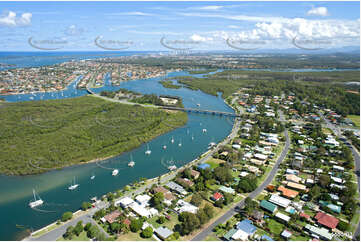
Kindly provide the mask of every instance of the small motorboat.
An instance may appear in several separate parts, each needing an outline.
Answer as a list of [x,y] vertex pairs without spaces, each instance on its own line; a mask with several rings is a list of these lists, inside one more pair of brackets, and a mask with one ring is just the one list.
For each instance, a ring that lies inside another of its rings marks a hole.
[[114,169],[112,172],[112,176],[116,176],[119,172],[119,170],[118,169]]

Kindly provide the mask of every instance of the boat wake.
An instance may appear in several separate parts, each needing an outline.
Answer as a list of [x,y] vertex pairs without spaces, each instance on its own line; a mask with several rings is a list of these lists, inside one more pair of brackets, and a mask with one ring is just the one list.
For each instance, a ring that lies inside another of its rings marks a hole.
[[34,207],[32,209],[35,211],[45,213],[55,213],[58,211],[49,210],[45,210]]

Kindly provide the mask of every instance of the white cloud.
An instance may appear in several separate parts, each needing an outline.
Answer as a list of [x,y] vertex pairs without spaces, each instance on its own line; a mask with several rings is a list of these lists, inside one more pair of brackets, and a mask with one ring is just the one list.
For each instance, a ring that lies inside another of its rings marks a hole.
[[211,41],[214,39],[210,37],[203,37],[198,34],[194,34],[189,38],[194,41],[201,42]]
[[329,15],[328,11],[326,7],[320,7],[314,8],[314,7],[306,13],[309,15],[321,16],[325,17],[323,16],[327,16]]
[[8,12],[8,13],[1,16],[0,17],[0,26],[9,26],[11,27],[31,25],[32,14],[30,13],[23,13],[19,18],[15,12],[11,11]]
[[223,6],[220,6],[212,5],[210,6],[206,6],[200,7],[197,9],[206,10],[219,10],[223,8]]
[[114,13],[110,13],[106,15],[111,15],[115,16],[119,15],[120,17],[121,15],[128,16],[154,16],[154,14],[137,11],[133,11],[135,12],[126,12]]

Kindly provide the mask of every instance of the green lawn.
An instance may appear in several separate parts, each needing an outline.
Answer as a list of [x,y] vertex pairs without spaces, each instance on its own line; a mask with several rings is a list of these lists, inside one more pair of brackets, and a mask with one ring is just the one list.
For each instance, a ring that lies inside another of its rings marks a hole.
[[166,220],[164,224],[159,224],[157,221],[159,217],[160,216],[155,216],[147,220],[147,222],[151,224],[154,228],[157,228],[161,226],[164,226],[170,229],[173,229],[176,224],[179,223],[177,214],[173,213],[168,214],[170,215],[170,220]]
[[129,232],[126,234],[121,235],[115,240],[120,241],[154,241],[155,239],[153,237],[149,238],[143,238],[140,236],[140,232],[138,233]]
[[309,238],[301,236],[292,236],[291,239],[291,241],[308,241],[309,239]]
[[283,231],[284,227],[285,226],[280,223],[272,219],[268,219],[267,222],[268,220],[268,226],[271,232],[272,233],[276,235],[281,235],[279,234]]
[[[80,233],[79,236],[74,235],[71,239],[71,241],[87,241],[91,240],[87,237],[87,233],[84,231]],[[62,237],[61,237],[56,241],[67,241],[67,239],[65,239]]]
[[206,163],[210,165],[212,169],[213,169],[219,166],[220,164],[225,162],[225,161],[220,159],[210,158]]
[[356,127],[360,128],[360,116],[358,115],[347,115],[347,119],[348,117],[356,126]]

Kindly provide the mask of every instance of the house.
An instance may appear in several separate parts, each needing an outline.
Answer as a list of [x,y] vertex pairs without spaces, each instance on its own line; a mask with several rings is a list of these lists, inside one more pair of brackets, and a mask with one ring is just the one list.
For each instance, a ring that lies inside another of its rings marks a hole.
[[165,199],[165,201],[171,201],[175,199],[177,198],[170,192],[170,191],[165,188],[161,186],[157,186],[152,189],[152,193],[154,194],[159,192],[163,194]]
[[316,227],[309,224],[308,223],[305,227],[305,229],[309,231],[313,237],[315,237],[319,239],[330,240],[332,240],[333,236],[327,229],[323,228]]
[[277,190],[281,192],[282,192],[282,196],[289,198],[293,198],[292,199],[296,197],[299,193],[299,192],[286,188],[283,186],[279,186]]
[[339,222],[340,221],[336,218],[330,215],[326,214],[322,212],[318,212],[314,218],[316,219],[317,223],[318,223],[330,229],[332,229],[336,228]]
[[151,197],[150,196],[145,194],[146,195],[139,195],[135,197],[135,200],[140,206],[145,207],[149,206],[149,202],[151,199]]
[[261,241],[274,241],[272,238],[265,234],[263,236],[262,234]]
[[228,187],[223,186],[219,187],[219,190],[225,193],[229,193],[233,195],[235,194],[235,190],[233,188],[229,187]]
[[170,237],[173,233],[173,231],[172,231],[166,227],[162,226],[154,230],[155,233],[160,239],[165,240]]
[[132,204],[136,202],[132,199],[128,197],[125,197],[121,199],[114,202],[114,205],[117,206],[119,205],[120,206],[123,208],[127,208],[128,207]]
[[233,239],[238,240],[249,240],[250,236],[251,236],[256,232],[257,228],[253,225],[251,221],[247,219],[246,219],[239,222],[236,225],[237,231],[232,237]]
[[288,223],[291,218],[288,216],[282,213],[278,212],[275,214],[275,217],[287,223]]
[[211,167],[210,165],[206,163],[201,163],[203,164],[200,164],[196,167],[200,170],[203,170],[208,168],[212,168]]
[[223,238],[227,241],[228,241],[232,240],[232,236],[238,231],[236,229],[232,228],[232,229],[228,231],[224,236],[223,234]]
[[245,169],[246,168],[251,172],[255,174],[258,174],[260,172],[259,168],[252,166],[248,165],[244,165]]
[[121,214],[122,213],[118,210],[116,210],[112,212],[111,213],[104,216],[104,220],[101,220],[104,222],[105,221],[109,223],[110,224],[114,223],[116,220]]
[[291,202],[291,200],[281,197],[275,194],[274,194],[270,197],[269,202],[270,202],[285,208],[288,207]]
[[326,201],[320,200],[319,203],[321,206],[325,206],[327,207],[334,212],[339,213],[341,212],[341,207],[337,205],[335,205]]
[[291,188],[298,189],[296,190],[301,190],[307,192],[308,190],[306,186],[304,185],[292,182],[287,182],[287,186]]
[[172,181],[169,182],[165,185],[170,188],[172,190],[182,195],[186,195],[187,193],[187,191],[181,186],[177,184]]
[[223,195],[221,193],[217,192],[216,193],[215,192],[211,198],[211,200],[215,201],[215,202],[221,199],[223,199]]
[[194,185],[194,184],[195,183],[190,180],[186,178],[177,178],[176,181],[181,185],[184,187],[187,187],[188,188]]
[[287,239],[291,238],[292,234],[291,232],[285,229],[284,231],[283,229],[283,232],[281,234],[282,237],[286,239]]
[[274,204],[265,200],[262,200],[260,204],[260,207],[272,213],[275,213],[273,212],[277,211],[277,206]]
[[192,178],[197,179],[198,179],[199,175],[200,177],[200,172],[192,169],[191,172],[191,174]]
[[134,203],[130,205],[129,208],[133,211],[139,216],[141,217],[145,217],[149,218],[158,214],[158,210],[157,210],[153,208],[148,209],[144,207],[143,207],[137,203]]
[[286,180],[289,181],[297,183],[300,183],[302,180],[303,179],[293,174],[286,174]]
[[308,220],[310,220],[311,217],[309,217],[311,216],[305,213],[301,212],[300,214],[299,212],[299,216],[304,218]]
[[266,162],[261,160],[255,159],[251,159],[250,162],[256,165],[260,166],[264,164]]
[[187,212],[191,213],[196,214],[198,210],[198,207],[195,206],[189,203],[184,201],[185,200],[178,200],[178,201],[176,205],[175,212],[176,210],[179,214],[183,212]]
[[259,160],[262,160],[263,161],[267,159],[267,156],[263,154],[257,153],[258,154],[254,154],[254,157]]

